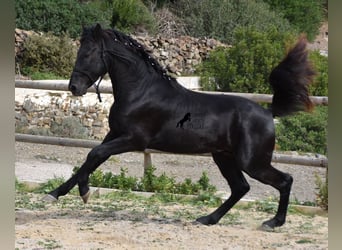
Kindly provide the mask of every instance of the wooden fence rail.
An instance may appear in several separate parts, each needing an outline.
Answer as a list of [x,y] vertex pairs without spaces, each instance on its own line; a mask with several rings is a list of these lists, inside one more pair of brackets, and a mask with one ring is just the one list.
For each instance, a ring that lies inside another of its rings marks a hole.
[[[64,91],[68,91],[68,81],[64,80],[44,81],[20,80],[15,80],[15,88],[27,88],[34,89],[51,90]],[[234,95],[244,97],[253,101],[261,103],[272,103],[272,95],[268,94],[264,94],[242,93],[229,92],[199,91],[202,93],[206,93],[222,95]],[[328,96],[311,96],[310,98],[315,105],[328,105]],[[100,92],[106,94],[112,94],[112,86],[107,84],[101,84],[99,88]],[[88,89],[88,92],[95,93],[96,91],[93,86]]]
[[[17,133],[15,136],[15,140],[17,141],[31,143],[45,144],[65,146],[75,147],[92,148],[100,144],[102,142],[95,140],[75,139],[59,137],[45,136],[30,135],[26,134],[21,134]],[[291,164],[312,166],[317,167],[327,167],[328,161],[326,157],[320,158],[311,157],[303,156],[293,156],[274,152],[272,162]],[[152,164],[150,154],[155,153],[169,154],[170,153],[151,149],[147,149],[139,153],[144,153],[144,169]],[[200,156],[211,156],[211,154],[197,154]]]
[[[15,134],[15,140],[17,141],[33,143],[57,145],[66,146],[79,147],[92,148],[100,144],[100,141],[74,139],[68,138],[54,137],[20,134]],[[299,156],[294,156],[283,154],[281,154],[274,152],[272,161],[274,162],[290,164],[305,165],[319,167],[328,167],[328,159],[324,157],[320,158]],[[24,80],[15,80],[15,88],[22,88],[46,90],[59,91],[68,91],[68,81],[66,80],[40,81]],[[267,103],[272,103],[272,95],[266,94],[239,93],[223,92],[217,92],[199,91],[205,93],[227,95],[236,95],[250,99],[256,102]],[[158,151],[156,150],[148,149],[144,151],[144,168],[152,164],[151,155],[153,153],[162,153],[167,154],[167,152]],[[324,96],[310,96],[311,99],[315,105],[328,105],[328,97]],[[112,94],[112,86],[109,84],[101,84],[99,89],[101,93],[108,94]],[[96,93],[95,89],[93,86],[88,89],[88,92]],[[203,156],[212,156],[209,154],[200,154]]]

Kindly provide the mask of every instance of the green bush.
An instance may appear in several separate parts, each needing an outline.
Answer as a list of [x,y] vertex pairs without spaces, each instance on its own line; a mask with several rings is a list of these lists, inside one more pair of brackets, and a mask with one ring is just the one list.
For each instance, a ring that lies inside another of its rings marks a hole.
[[142,0],[142,2],[143,2],[145,6],[150,7],[152,8],[150,9],[157,8],[162,8],[167,5],[169,5],[173,3],[178,0]]
[[[156,167],[150,166],[152,167],[147,168],[145,172],[143,177],[139,179],[135,177],[127,176],[127,170],[122,168],[119,175],[114,175],[110,172],[103,173],[103,171],[99,169],[95,170],[89,177],[89,185],[96,187],[116,188],[116,189],[137,191],[154,192],[162,193],[181,194],[196,194],[205,193],[212,194],[216,191],[216,187],[210,184],[207,174],[203,172],[201,177],[198,181],[194,183],[191,179],[188,178],[183,181],[178,183],[173,177],[169,177],[164,173],[159,176],[155,175]],[[73,170],[74,174],[80,168],[76,166]]]
[[82,30],[82,26],[92,25],[97,22],[98,22],[104,25],[109,25],[109,20],[110,18],[109,13],[100,9],[100,5],[95,2],[85,3],[75,0],[61,0],[57,1],[51,0],[15,0],[16,23],[16,27],[26,30],[31,30],[45,32],[51,32],[55,35],[60,35],[67,32],[71,37],[75,38],[79,36]]
[[233,44],[233,36],[236,29],[242,27],[253,27],[258,31],[263,32],[273,27],[281,33],[292,30],[292,29],[288,21],[278,12],[271,11],[268,5],[260,1],[243,0],[239,1],[206,0],[205,0],[178,0],[170,7],[175,14],[185,21],[189,35],[196,37],[211,37],[220,40],[229,44]]
[[317,74],[315,78],[314,82],[310,87],[310,91],[311,95],[316,96],[328,96],[328,57],[321,55],[320,55],[319,51],[316,50],[309,53],[309,58],[313,65]]
[[236,92],[271,93],[271,89],[268,80],[271,70],[280,62],[284,55],[285,49],[290,44],[292,45],[294,41],[293,35],[289,33],[278,32],[274,27],[265,32],[260,32],[252,28],[238,28],[234,35],[234,46],[230,48],[218,48],[210,52],[210,57],[200,65],[197,70],[201,78],[201,86],[206,90],[215,90]]
[[141,0],[124,0],[126,1],[118,0],[107,0],[106,2],[107,8],[112,10],[111,21],[111,26],[116,28],[122,31],[127,33],[131,33],[138,29],[144,29],[150,32],[150,33],[154,33],[156,27],[156,23],[153,16],[148,9]]
[[198,181],[194,183],[191,179],[187,178],[182,182],[177,183],[174,178],[166,176],[165,172],[159,176],[154,175],[156,168],[152,166],[147,168],[145,172],[143,177],[140,182],[141,183],[140,188],[141,191],[158,192],[166,193],[187,194],[198,194],[201,192],[215,193],[216,189],[214,186],[209,183],[209,179],[205,171],[202,175]]
[[65,182],[65,179],[62,177],[56,177],[52,179],[51,179],[46,182],[39,185],[40,186],[33,191],[36,193],[48,193],[52,190],[57,188],[59,186]]
[[327,155],[327,129],[328,107],[324,106],[317,106],[313,113],[305,113],[301,112],[293,116],[279,118],[279,124],[276,125],[276,134],[277,144],[280,148],[280,150],[286,151],[290,151],[309,152],[322,154]]
[[40,35],[33,35],[28,38],[24,44],[24,51],[20,63],[22,68],[22,72],[26,75],[31,75],[35,74],[36,76],[40,74],[40,77],[48,75],[52,75],[59,78],[69,78],[73,68],[76,58],[77,48],[72,43],[70,38],[66,33],[58,37],[51,34],[52,33],[48,33],[42,36]]
[[316,182],[318,193],[316,193],[317,197],[316,196],[316,201],[319,206],[326,210],[328,210],[328,169],[327,169],[325,181],[323,181],[317,174],[316,177]]
[[[110,172],[103,173],[102,171],[98,169],[91,174],[89,180],[90,185],[95,187],[114,188],[124,190],[138,190],[137,186],[138,178],[134,177],[127,176],[127,169],[121,169],[119,175],[114,175]],[[74,171],[78,169],[76,168],[75,167]]]
[[286,0],[288,1],[280,0],[262,0],[269,4],[272,10],[283,13],[285,18],[300,32],[306,33],[310,41],[314,40],[319,31],[320,26],[324,19],[324,10],[327,5],[326,0]]

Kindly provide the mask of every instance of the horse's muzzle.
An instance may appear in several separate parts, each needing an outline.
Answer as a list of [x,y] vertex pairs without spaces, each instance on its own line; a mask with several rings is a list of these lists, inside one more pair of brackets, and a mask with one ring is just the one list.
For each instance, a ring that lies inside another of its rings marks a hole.
[[76,96],[84,96],[82,95],[86,94],[86,92],[87,90],[83,88],[78,87],[77,85],[73,84],[70,83],[68,89],[69,87],[69,89],[75,97]]

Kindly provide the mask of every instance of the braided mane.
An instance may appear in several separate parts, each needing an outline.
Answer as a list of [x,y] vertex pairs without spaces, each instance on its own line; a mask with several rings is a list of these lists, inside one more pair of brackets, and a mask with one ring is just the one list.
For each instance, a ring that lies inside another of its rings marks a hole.
[[[104,29],[103,32],[106,35],[112,38],[114,42],[118,42],[124,45],[128,49],[132,52],[139,55],[147,64],[151,65],[154,70],[158,73],[162,75],[163,78],[170,80],[172,79],[175,80],[175,78],[169,75],[168,74],[165,68],[161,66],[159,62],[148,52],[147,51],[142,44],[141,44],[136,40],[129,36],[117,30],[113,29]],[[86,38],[92,37],[92,32],[95,27],[92,27],[88,29],[85,29],[82,35],[81,40],[81,41]]]

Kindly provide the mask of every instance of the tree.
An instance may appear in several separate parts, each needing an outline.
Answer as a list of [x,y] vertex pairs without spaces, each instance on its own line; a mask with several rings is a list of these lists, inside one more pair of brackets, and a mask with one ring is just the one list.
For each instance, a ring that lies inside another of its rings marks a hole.
[[308,40],[312,41],[315,38],[319,31],[319,28],[324,19],[325,9],[327,10],[327,0],[285,0],[264,0],[264,2],[268,3],[272,10],[283,13],[285,18],[300,32],[304,32],[307,34]]
[[96,8],[92,8],[90,3],[81,3],[76,0],[61,0],[57,1],[51,0],[15,0],[16,23],[16,27],[21,29],[38,31],[43,32],[51,32],[55,35],[60,35],[67,32],[73,38],[79,36],[82,30],[82,26],[92,25],[96,22],[100,22],[102,24],[109,24],[106,21],[106,16],[103,11]]
[[268,80],[270,72],[281,60],[285,53],[285,48],[294,42],[294,35],[290,33],[286,33],[278,32],[274,27],[265,32],[260,32],[253,28],[240,28],[235,31],[233,42],[234,46],[230,48],[218,48],[211,52],[209,58],[199,66],[198,71],[201,77],[201,84],[204,89],[209,90],[214,90],[238,92],[263,93],[271,93],[271,89]]
[[198,37],[212,37],[226,43],[231,44],[233,39],[234,33],[237,28],[246,27],[252,27],[261,32],[264,32],[274,26],[279,32],[286,32],[292,30],[291,26],[281,13],[270,10],[269,6],[261,1],[247,0],[200,0],[179,0],[170,6],[171,10],[184,21],[191,36]]

